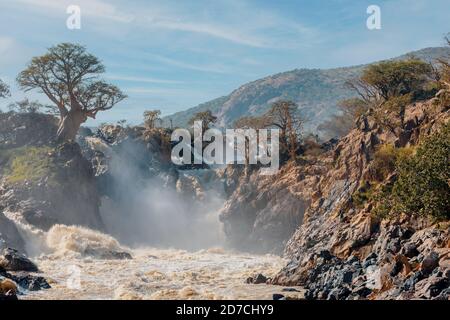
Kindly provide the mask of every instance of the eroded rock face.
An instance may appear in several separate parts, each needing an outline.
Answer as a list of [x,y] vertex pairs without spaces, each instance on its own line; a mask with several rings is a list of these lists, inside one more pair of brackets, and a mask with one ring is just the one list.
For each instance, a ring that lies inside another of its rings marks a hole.
[[[400,146],[415,145],[424,137],[439,129],[449,118],[448,108],[437,108],[428,102],[409,106],[406,111],[404,130],[395,134],[363,118],[359,120],[358,127],[340,141],[333,151],[333,165],[321,178],[315,188],[320,195],[305,211],[303,223],[296,231],[287,244],[284,254],[292,260],[274,279],[272,283],[284,285],[304,285],[308,290],[306,297],[312,299],[363,299],[367,298],[394,299],[423,298],[448,298],[444,285],[448,283],[448,256],[450,249],[448,226],[434,225],[432,221],[406,216],[400,216],[395,219],[382,220],[371,214],[371,203],[367,203],[364,208],[358,208],[352,205],[352,195],[371,173],[372,156],[378,145],[388,143]],[[316,253],[327,251],[332,256],[326,261]]]
[[52,164],[51,170],[36,181],[24,181],[11,183],[5,176],[0,187],[0,201],[5,211],[12,213],[19,219],[45,231],[55,224],[79,225],[88,226],[95,229],[102,229],[102,224],[99,213],[99,206],[100,202],[92,169],[89,163],[82,155],[79,146],[74,143],[67,143],[56,147],[48,156]]
[[79,137],[79,142],[84,156],[91,162],[100,195],[112,198],[117,198],[121,196],[123,185],[132,182],[134,189],[144,188],[151,178],[161,178],[161,183],[166,185],[175,186],[178,175],[170,159],[171,147],[167,132],[163,129],[155,129],[147,130],[142,127],[123,127],[116,125],[108,125],[101,128],[94,134]]
[[[102,229],[103,225],[99,213],[99,197],[94,178],[94,174],[90,164],[82,155],[80,147],[75,143],[66,143],[58,146],[54,140],[57,128],[57,122],[54,117],[40,114],[28,114],[9,113],[0,115],[0,237],[4,242],[3,246],[11,246],[25,253],[24,236],[24,230],[19,230],[21,225],[28,225],[39,230],[46,231],[56,223],[87,226],[96,229]],[[13,171],[12,164],[19,157],[20,161]],[[32,166],[32,170],[27,170],[27,166]],[[29,158],[31,154],[34,158]]]
[[226,184],[231,193],[220,213],[220,218],[224,225],[227,238],[232,246],[241,249],[259,252],[272,252],[281,253],[286,242],[302,221],[304,213],[317,194],[313,188],[319,181],[321,172],[325,171],[326,163],[310,163],[306,166],[291,166],[282,168],[280,173],[272,176],[261,176],[258,171],[247,172],[245,168],[236,167],[227,169],[225,173]]

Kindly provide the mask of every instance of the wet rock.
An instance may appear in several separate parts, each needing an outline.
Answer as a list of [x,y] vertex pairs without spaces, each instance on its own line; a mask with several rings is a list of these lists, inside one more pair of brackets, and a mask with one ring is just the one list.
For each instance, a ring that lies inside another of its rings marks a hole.
[[362,266],[364,269],[368,268],[368,267],[376,264],[377,263],[378,255],[375,253],[371,253],[370,255],[366,257],[366,258],[363,262]]
[[37,266],[30,260],[24,255],[19,253],[17,250],[10,248],[6,248],[3,252],[2,256],[0,256],[0,266],[7,271],[20,271],[37,272],[38,270]]
[[40,276],[35,276],[23,273],[19,273],[19,274],[10,275],[10,277],[19,287],[29,291],[36,291],[44,289],[50,289],[51,287],[46,280],[46,279]]
[[317,298],[317,296],[315,295],[313,290],[307,290],[305,293],[305,299],[308,300],[313,300]]
[[100,254],[94,250],[87,249],[86,251],[85,249],[85,254],[88,255],[95,256],[101,259],[110,260],[115,260],[113,259],[121,260],[132,259],[132,257],[130,253],[122,251],[112,251],[101,252]]
[[450,288],[448,288],[444,290],[437,296],[432,298],[432,300],[437,300],[448,301],[450,298]]
[[246,283],[251,284],[259,284],[266,283],[268,280],[268,278],[261,274],[258,274],[252,277],[247,278]]
[[359,262],[359,260],[356,256],[352,255],[348,257],[346,261],[346,263],[351,264],[356,263],[354,262]]
[[284,295],[280,294],[273,294],[272,298],[274,299],[272,300],[286,300],[286,297]]
[[352,282],[353,276],[353,272],[351,271],[345,271],[342,275],[342,282],[348,284]]
[[11,300],[17,300],[17,295],[16,297],[17,291],[17,285],[12,280],[0,277],[0,301]]

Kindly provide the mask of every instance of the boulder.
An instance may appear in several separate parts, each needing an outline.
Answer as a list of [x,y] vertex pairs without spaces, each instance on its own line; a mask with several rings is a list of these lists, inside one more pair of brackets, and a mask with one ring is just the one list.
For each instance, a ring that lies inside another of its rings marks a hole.
[[419,253],[419,252],[416,245],[412,243],[408,243],[404,245],[401,252],[402,254],[409,258],[412,258],[418,255]]
[[17,274],[11,275],[9,275],[10,279],[14,281],[20,288],[30,291],[38,291],[44,289],[50,289],[51,287],[46,280],[46,279],[40,276],[36,276],[28,274],[22,272]]
[[37,266],[30,260],[24,255],[19,253],[17,250],[10,248],[6,248],[3,253],[0,257],[0,267],[7,271],[20,271],[37,272],[38,270]]
[[258,284],[267,283],[268,279],[268,278],[261,274],[258,274],[252,277],[247,278],[246,283],[251,284]]
[[3,278],[3,280],[0,276],[0,301],[5,300],[17,300],[17,298],[16,294],[18,290],[17,291],[17,286],[15,282],[9,279]]
[[439,266],[439,256],[436,252],[432,251],[428,256],[426,256],[422,262],[421,267],[421,271],[425,273],[425,274],[429,274],[433,272],[433,270]]

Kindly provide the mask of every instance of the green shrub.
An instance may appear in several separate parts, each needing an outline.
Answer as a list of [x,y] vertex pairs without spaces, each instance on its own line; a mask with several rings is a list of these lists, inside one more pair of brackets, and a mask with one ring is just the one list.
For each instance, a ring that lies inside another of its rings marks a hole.
[[352,197],[352,201],[355,207],[358,208],[363,208],[366,203],[371,200],[373,200],[375,191],[377,187],[377,185],[376,184],[365,181],[361,187],[355,192],[353,193]]
[[427,84],[432,73],[431,66],[427,63],[415,58],[403,60],[395,60],[385,61],[371,65],[364,69],[361,79],[366,86],[371,89],[370,92],[375,92],[385,100],[388,100],[393,97],[412,93],[421,92]]
[[54,178],[55,166],[51,157],[52,148],[48,147],[21,147],[21,148],[6,150],[2,150],[0,158],[6,165],[3,173],[5,174],[7,183],[19,183],[25,181],[36,182],[45,177],[49,177],[50,182]]
[[398,172],[398,178],[393,186],[391,197],[394,210],[409,214],[430,215],[439,219],[445,218],[450,219],[450,122],[448,122],[441,131],[433,135],[427,139],[419,146],[415,155],[399,157],[396,163],[396,168]]

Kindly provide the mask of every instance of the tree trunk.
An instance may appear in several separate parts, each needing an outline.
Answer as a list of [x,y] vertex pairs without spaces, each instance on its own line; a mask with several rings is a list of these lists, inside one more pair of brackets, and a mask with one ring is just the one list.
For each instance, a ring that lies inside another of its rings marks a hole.
[[59,126],[57,133],[57,138],[59,142],[74,141],[80,127],[82,123],[84,123],[87,119],[86,113],[82,110],[78,109],[71,109],[65,116],[61,118]]

